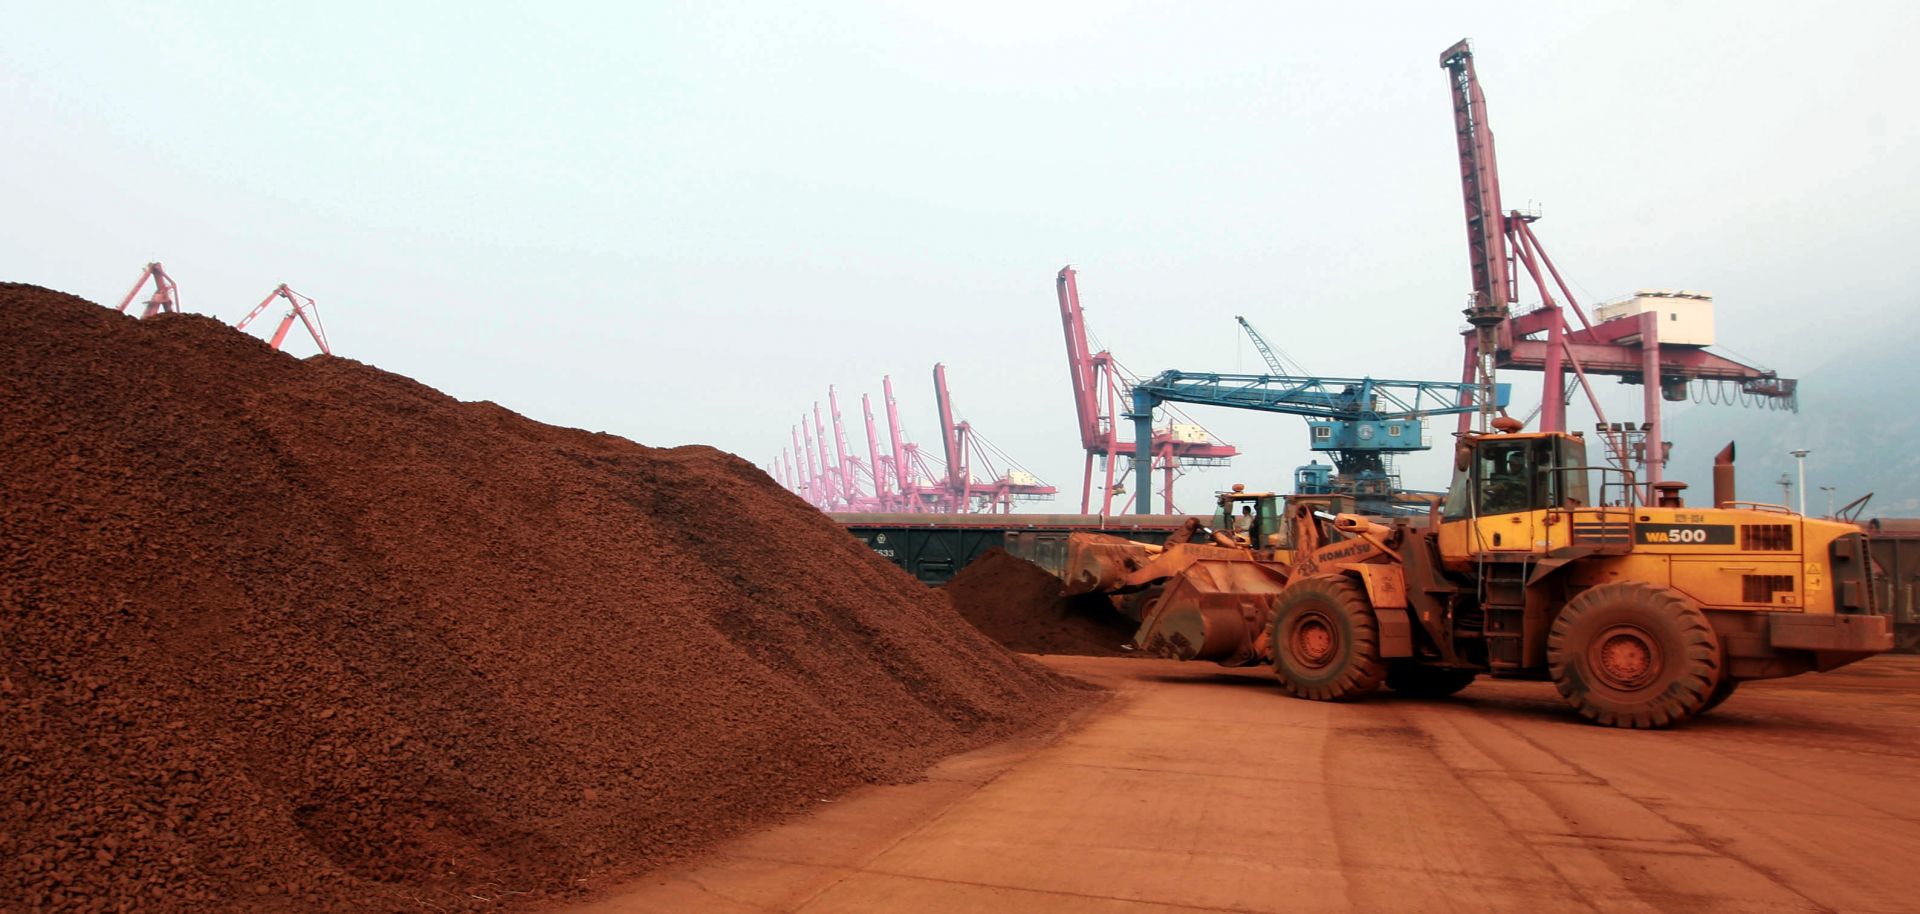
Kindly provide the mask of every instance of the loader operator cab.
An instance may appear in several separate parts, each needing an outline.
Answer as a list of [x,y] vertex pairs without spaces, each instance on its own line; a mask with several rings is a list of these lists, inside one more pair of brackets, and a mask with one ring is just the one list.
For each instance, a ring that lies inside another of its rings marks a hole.
[[1486,435],[1465,439],[1461,445],[1454,475],[1441,515],[1445,521],[1564,508],[1592,506],[1583,439],[1559,433]]
[[1270,542],[1275,535],[1284,538],[1281,498],[1273,493],[1247,493],[1242,484],[1236,484],[1231,491],[1219,493],[1217,500],[1218,507],[1210,523],[1213,529],[1230,535],[1238,542],[1256,549],[1285,544],[1282,542]]

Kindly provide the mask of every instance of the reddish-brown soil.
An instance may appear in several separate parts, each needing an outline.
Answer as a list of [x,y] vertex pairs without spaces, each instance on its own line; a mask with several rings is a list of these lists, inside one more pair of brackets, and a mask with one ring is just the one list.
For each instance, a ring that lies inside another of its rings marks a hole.
[[412,381],[340,358],[293,359],[203,316],[163,316],[144,323],[39,287],[0,283],[0,684],[0,911],[426,911],[479,908],[565,894],[649,867],[865,783],[910,779],[934,759],[1055,718],[1085,692],[973,631],[948,605],[742,460],[703,446],[655,450],[619,438],[538,424],[490,403],[460,403]]
[[1909,850],[1920,846],[1920,656],[1881,656],[1829,673],[1746,684],[1717,709],[1668,731],[1638,732],[1588,725],[1547,683],[1481,679],[1453,698],[1423,701],[1385,690],[1349,703],[1289,698],[1269,670],[1161,660],[1053,656],[1046,665],[1112,687],[1112,696],[1060,740],[1003,743],[948,763],[924,783],[864,789],[791,825],[761,831],[695,861],[657,872],[566,914],[778,911],[793,914],[971,914],[983,911],[1379,914],[1383,912],[1684,912],[1690,914],[1920,911],[1920,878]]
[[1129,642],[1138,626],[1116,613],[1106,596],[1066,597],[1060,580],[1042,568],[999,549],[992,549],[962,569],[943,587],[960,614],[984,633],[1013,650],[1031,653],[1112,656],[1126,653],[1120,646]]

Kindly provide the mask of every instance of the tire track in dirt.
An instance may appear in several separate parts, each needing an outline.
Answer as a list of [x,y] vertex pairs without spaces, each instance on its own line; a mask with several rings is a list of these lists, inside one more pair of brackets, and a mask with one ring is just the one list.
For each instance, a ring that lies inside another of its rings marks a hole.
[[[1395,822],[1396,831],[1438,836],[1429,841],[1409,841],[1393,852],[1380,851],[1381,831],[1362,827],[1356,822],[1364,801],[1380,802],[1379,792],[1328,791],[1336,800],[1327,812],[1338,834],[1343,869],[1358,873],[1411,869],[1426,876],[1483,876],[1491,871],[1457,855],[1499,846],[1505,857],[1498,870],[1505,880],[1537,886],[1526,895],[1550,885],[1558,888],[1557,897],[1536,899],[1541,906],[1565,911],[1570,903],[1588,911],[1599,910],[1582,885],[1567,877],[1491,809],[1476,809],[1464,802],[1477,794],[1462,772],[1442,760],[1422,766],[1397,765],[1399,772],[1417,782],[1390,802],[1403,804],[1399,814],[1434,820],[1437,827],[1428,829]],[[1396,700],[1387,692],[1378,697],[1333,706],[1343,717],[1354,716],[1366,722],[1333,728],[1326,736],[1325,764],[1328,773],[1372,766],[1382,756],[1403,764],[1408,758],[1438,757],[1444,737],[1423,725],[1435,704]],[[1354,910],[1390,910],[1397,899],[1375,892],[1364,892]],[[1458,866],[1437,868],[1432,862],[1436,853],[1456,859]],[[1514,840],[1502,841],[1487,833],[1491,826]],[[1469,904],[1455,910],[1485,910],[1485,905]],[[1525,860],[1512,859],[1513,851],[1525,851]]]
[[[1503,715],[1480,715],[1458,719],[1468,724],[1458,732],[1479,749],[1510,768],[1522,762],[1515,753],[1501,751],[1500,742],[1474,733],[1475,728],[1495,729],[1576,774],[1584,785],[1604,792],[1604,797],[1588,796],[1585,810],[1571,792],[1556,792],[1533,779],[1511,778],[1511,784],[1529,792],[1570,827],[1564,834],[1576,839],[1619,878],[1623,886],[1658,911],[1668,909],[1675,900],[1685,899],[1694,904],[1718,905],[1727,898],[1726,887],[1650,885],[1623,854],[1693,856],[1712,855],[1729,861],[1804,904],[1803,910],[1826,913],[1836,910],[1811,897],[1779,873],[1731,852],[1722,840],[1667,815],[1664,811],[1622,790],[1587,765],[1524,731]],[[1576,827],[1583,816],[1590,821],[1602,807],[1611,806],[1617,818],[1601,823],[1604,828],[1637,827],[1617,817],[1619,812],[1644,814],[1684,837],[1682,841],[1659,839],[1659,843],[1628,850],[1603,845],[1607,837],[1595,834],[1591,827]],[[1610,740],[1657,740],[1675,735],[1670,731],[1649,734],[1603,731],[1599,734]],[[1749,910],[1736,905],[1729,910]],[[1616,798],[1624,804],[1606,802]]]

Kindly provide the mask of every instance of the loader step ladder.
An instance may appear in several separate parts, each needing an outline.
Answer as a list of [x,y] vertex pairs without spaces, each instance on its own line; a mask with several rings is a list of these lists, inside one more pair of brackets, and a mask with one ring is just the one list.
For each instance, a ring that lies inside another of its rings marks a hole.
[[1483,634],[1489,667],[1495,673],[1520,669],[1524,660],[1525,590],[1529,564],[1523,561],[1487,563],[1480,577],[1481,585],[1480,601],[1483,611]]

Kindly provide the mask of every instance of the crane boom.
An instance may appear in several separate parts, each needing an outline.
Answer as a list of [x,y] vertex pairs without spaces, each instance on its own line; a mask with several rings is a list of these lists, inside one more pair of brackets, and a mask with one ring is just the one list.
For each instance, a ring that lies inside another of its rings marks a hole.
[[323,354],[331,354],[330,345],[318,318],[316,302],[311,298],[293,291],[283,282],[278,286],[235,325],[235,330],[244,330],[277,299],[284,299],[289,303],[290,309],[276,329],[269,341],[269,346],[279,351],[296,318],[305,326]]
[[1293,374],[1270,345],[1254,328],[1244,316],[1235,315],[1235,319],[1239,324],[1267,365],[1271,374],[1277,376]]
[[[1469,248],[1473,296],[1465,313],[1475,333],[1468,380],[1477,383],[1473,391],[1463,395],[1462,403],[1477,402],[1481,429],[1489,429],[1494,409],[1491,402],[1499,345],[1498,331],[1511,315],[1513,277],[1507,241],[1507,224],[1501,201],[1492,130],[1487,120],[1485,99],[1475,74],[1471,47],[1465,38],[1442,53],[1440,65],[1448,71],[1454,110],[1456,139]],[[1465,431],[1469,419],[1463,410],[1460,431]]]
[[954,421],[951,401],[947,385],[944,364],[936,363],[933,370],[933,377],[943,450],[949,486],[963,490],[969,481],[966,470],[960,429]]
[[1069,265],[1059,271],[1056,278],[1056,292],[1060,308],[1069,360],[1070,377],[1083,447],[1090,450],[1103,447],[1110,435],[1103,432],[1098,402],[1099,374],[1095,357],[1090,350],[1077,288],[1077,272]]
[[[1462,402],[1462,395],[1472,384],[1445,382],[1167,371],[1133,386],[1132,414],[1138,427],[1148,426],[1155,408],[1167,401],[1307,416],[1313,429],[1311,448],[1330,453],[1343,475],[1385,474],[1387,455],[1426,449],[1423,424],[1425,417],[1471,411],[1477,407]],[[1143,470],[1148,452],[1143,448],[1136,453],[1137,505],[1144,504],[1151,476]],[[1488,401],[1504,407],[1509,390],[1500,384],[1491,393]]]
[[126,313],[136,297],[150,279],[154,284],[154,294],[145,302],[140,318],[145,319],[160,313],[179,313],[180,307],[177,286],[159,262],[150,262],[143,270],[138,281],[126,295],[118,309],[122,313]]
[[1422,381],[1187,372],[1171,370],[1140,382],[1135,387],[1137,404],[1141,393],[1154,402],[1179,402],[1275,412],[1335,420],[1378,419],[1409,419],[1455,413],[1464,408],[1456,401],[1463,385],[1450,382]]
[[839,502],[837,474],[829,454],[829,441],[819,402],[815,401],[813,405],[815,440],[822,470],[821,477],[824,484],[825,495],[823,499],[829,510]]
[[896,485],[904,498],[912,491],[911,480],[911,464],[903,442],[903,434],[899,417],[898,408],[889,376],[883,376],[883,391]]
[[853,467],[854,462],[842,421],[842,414],[837,402],[837,392],[834,386],[829,385],[829,406],[832,420],[839,471],[842,503],[851,507],[858,493],[856,474]]
[[1476,77],[1471,46],[1465,38],[1441,54],[1441,66],[1449,71],[1473,283],[1473,311],[1486,310],[1505,318],[1509,314],[1514,291],[1510,256],[1507,249],[1505,217],[1501,199],[1493,135],[1487,116],[1486,101]]
[[874,497],[881,511],[892,510],[892,500],[887,481],[885,470],[880,456],[876,431],[875,416],[869,396],[864,393],[861,398],[869,456],[869,473],[871,477]]
[[[795,429],[794,445],[801,458],[800,465],[803,472],[803,483],[808,501],[825,511],[825,505],[821,498],[814,467],[811,434],[807,429],[804,413],[800,423]],[[802,446],[803,437],[806,445]]]

